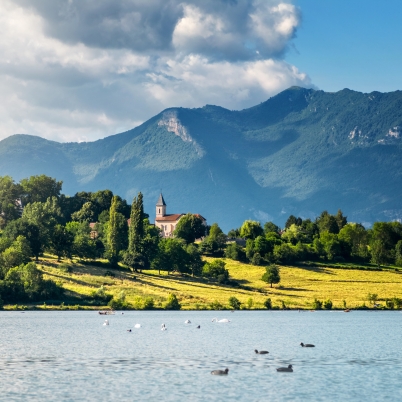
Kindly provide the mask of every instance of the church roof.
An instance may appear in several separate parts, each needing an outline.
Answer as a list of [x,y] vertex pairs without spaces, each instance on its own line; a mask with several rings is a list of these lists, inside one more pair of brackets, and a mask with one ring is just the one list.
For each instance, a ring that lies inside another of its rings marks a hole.
[[184,214],[170,214],[160,217],[156,217],[155,222],[165,221],[169,221],[174,222],[179,220]]
[[166,206],[166,204],[163,197],[162,193],[161,193],[157,202],[156,206]]

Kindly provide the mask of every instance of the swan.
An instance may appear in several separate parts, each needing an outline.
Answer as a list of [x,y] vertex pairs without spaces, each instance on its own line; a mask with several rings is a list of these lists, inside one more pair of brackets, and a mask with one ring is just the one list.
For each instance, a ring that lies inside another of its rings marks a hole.
[[217,318],[213,318],[212,321],[212,322],[225,323],[231,322],[229,321],[231,320],[225,319],[227,318],[218,320]]
[[166,327],[165,324],[162,324],[161,326],[161,330],[164,331],[168,329]]
[[103,324],[104,325],[106,326],[109,325],[109,321],[107,320],[105,320]]
[[292,365],[288,365],[288,367],[282,367],[275,369],[279,372],[293,372]]
[[186,320],[185,323],[186,324],[191,324],[191,321],[190,320]]
[[227,375],[229,371],[229,369],[227,368],[224,370],[215,370],[211,371],[211,374],[214,375]]
[[138,328],[136,329],[141,328],[141,324],[138,323],[134,325],[134,328]]
[[300,346],[305,347],[314,347],[316,346],[312,344],[308,344],[300,343]]
[[256,350],[254,350],[256,354],[268,354],[269,352],[264,350],[260,351]]

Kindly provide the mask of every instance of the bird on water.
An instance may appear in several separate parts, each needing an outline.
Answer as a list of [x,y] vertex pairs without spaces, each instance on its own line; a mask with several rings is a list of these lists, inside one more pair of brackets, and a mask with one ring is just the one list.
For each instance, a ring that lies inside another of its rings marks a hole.
[[288,365],[288,367],[281,367],[276,369],[278,373],[279,372],[293,372],[293,370],[292,365]]
[[227,375],[229,371],[229,369],[227,368],[224,370],[215,370],[211,371],[211,374],[214,375]]
[[312,344],[308,344],[300,343],[300,346],[305,347],[314,347],[316,346]]
[[256,354],[267,354],[270,352],[263,350],[259,351],[255,349],[256,350],[254,350]]

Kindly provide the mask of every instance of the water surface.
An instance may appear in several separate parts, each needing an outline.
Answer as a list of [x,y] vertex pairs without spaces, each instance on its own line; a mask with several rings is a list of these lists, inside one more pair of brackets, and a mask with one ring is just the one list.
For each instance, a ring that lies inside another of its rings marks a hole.
[[[184,312],[145,312],[131,311],[105,317],[93,312],[57,311],[51,312],[0,312],[0,400],[12,400],[103,401],[109,400],[220,401],[226,400],[251,401],[363,401],[402,400],[402,369],[401,334],[402,314],[398,312],[306,312],[288,311]],[[229,368],[229,375],[224,377],[212,376],[210,370]],[[275,367],[294,365],[294,373],[277,373]],[[214,317],[231,319],[231,323],[223,324],[210,322]],[[301,348],[300,342],[316,344],[316,348]],[[254,349],[270,351],[269,355],[255,355]],[[166,323],[167,331],[160,331],[161,323]],[[109,326],[102,325],[106,318],[111,322]],[[143,325],[140,329],[133,329],[136,323]],[[187,325],[183,322],[189,318],[192,323]]]

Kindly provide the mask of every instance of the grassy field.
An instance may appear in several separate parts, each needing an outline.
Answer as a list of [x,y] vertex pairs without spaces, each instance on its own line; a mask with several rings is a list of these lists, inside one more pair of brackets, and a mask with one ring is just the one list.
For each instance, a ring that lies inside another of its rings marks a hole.
[[[48,256],[39,261],[38,266],[43,272],[45,278],[49,278],[62,285],[66,292],[66,304],[84,305],[90,293],[103,285],[107,293],[117,296],[124,291],[128,303],[134,305],[146,297],[153,297],[156,308],[162,308],[169,294],[174,292],[182,305],[182,309],[209,309],[216,302],[229,309],[228,298],[235,295],[242,303],[242,308],[261,309],[265,300],[271,298],[273,306],[282,307],[284,303],[288,308],[310,309],[315,298],[322,301],[328,299],[332,300],[334,308],[344,308],[344,300],[348,308],[355,308],[364,305],[370,306],[367,297],[368,292],[377,294],[380,303],[384,304],[385,300],[397,297],[402,298],[402,272],[390,270],[379,271],[335,268],[322,266],[318,267],[293,267],[281,266],[281,282],[272,288],[261,280],[264,268],[230,260],[226,260],[231,279],[241,285],[237,287],[222,285],[203,279],[164,273],[160,275],[155,270],[144,273],[133,273],[123,268],[113,270],[106,266],[85,265],[76,263],[71,264],[73,272],[69,273],[62,270],[54,258]],[[106,271],[112,271],[115,277],[105,276]],[[87,308],[100,308],[99,305]],[[46,308],[52,308],[49,304]]]

